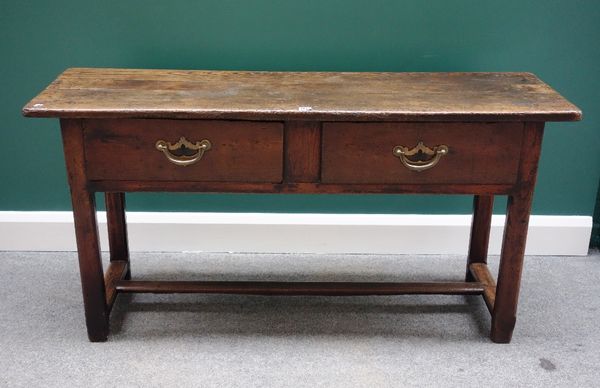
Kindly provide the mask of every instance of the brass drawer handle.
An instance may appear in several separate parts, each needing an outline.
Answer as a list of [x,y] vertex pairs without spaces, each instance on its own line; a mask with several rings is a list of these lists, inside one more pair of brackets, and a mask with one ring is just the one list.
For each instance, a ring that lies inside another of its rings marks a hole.
[[[197,162],[201,159],[205,152],[211,149],[211,144],[209,140],[205,139],[196,143],[192,143],[183,137],[181,137],[178,142],[172,144],[163,140],[158,140],[155,145],[156,149],[164,153],[164,154],[169,161],[179,166],[186,166],[191,165]],[[180,155],[173,154],[172,151],[179,151]],[[190,155],[186,154],[190,151],[195,151],[195,153]]]
[[[399,145],[393,148],[393,154],[400,159],[404,166],[410,170],[420,172],[432,168],[439,162],[440,158],[448,153],[448,146],[442,144],[432,148],[425,146],[421,140],[417,145],[417,146],[411,149],[407,147]],[[426,155],[432,157],[427,160],[411,160],[409,157],[419,154]]]

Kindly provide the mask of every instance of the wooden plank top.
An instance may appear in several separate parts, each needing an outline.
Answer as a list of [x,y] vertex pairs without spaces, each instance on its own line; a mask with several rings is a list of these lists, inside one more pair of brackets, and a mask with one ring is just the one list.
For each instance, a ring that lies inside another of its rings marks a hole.
[[424,73],[284,72],[169,70],[106,69],[95,68],[70,68],[63,73],[42,92],[23,108],[23,115],[30,117],[97,118],[173,118],[273,120],[382,121],[573,121],[581,119],[581,111],[531,73]]

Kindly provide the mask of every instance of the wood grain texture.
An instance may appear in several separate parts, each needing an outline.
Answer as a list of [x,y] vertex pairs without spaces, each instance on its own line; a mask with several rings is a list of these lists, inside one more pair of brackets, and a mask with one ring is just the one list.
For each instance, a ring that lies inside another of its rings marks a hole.
[[[115,179],[119,180],[208,181],[222,182],[233,181],[256,182],[281,182],[283,173],[283,124],[275,122],[264,122],[209,120],[97,120],[84,120],[84,133],[88,176],[90,180]],[[159,139],[175,144],[182,136],[193,143],[206,139],[210,141],[212,146],[197,163],[189,166],[178,166],[169,161],[162,152],[154,147]]]
[[65,71],[46,89],[23,108],[23,115],[32,117],[111,118],[215,118],[260,120],[397,121],[569,121],[581,119],[581,111],[531,73],[356,73],[215,71],[72,68]]
[[321,151],[321,122],[299,121],[286,122],[285,129],[285,156],[284,163],[285,169],[284,180],[287,182],[318,182],[320,177]]
[[[321,178],[323,183],[344,183],[367,184],[371,183],[447,184],[515,184],[518,166],[523,127],[523,123],[323,123],[322,168]],[[441,157],[439,163],[433,168],[423,171],[410,171],[393,153],[394,147],[400,145],[410,148],[414,147],[421,141],[431,148],[444,144],[448,146],[448,154]]]

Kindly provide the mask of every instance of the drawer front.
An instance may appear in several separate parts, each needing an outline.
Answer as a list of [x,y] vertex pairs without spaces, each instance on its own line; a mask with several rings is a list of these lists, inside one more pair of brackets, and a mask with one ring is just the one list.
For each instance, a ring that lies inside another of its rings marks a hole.
[[[516,182],[523,131],[523,123],[323,123],[322,156],[322,183],[393,184],[512,184]],[[409,155],[417,150],[416,146],[422,141],[421,152],[414,155]]]
[[[276,183],[282,181],[283,160],[283,124],[275,122],[228,121],[212,120],[147,120],[143,119],[105,120],[85,120],[84,127],[84,139],[88,178],[91,180],[180,181],[247,182],[263,182]],[[177,143],[182,137],[189,142],[187,148]],[[156,144],[163,140],[163,149],[158,149]],[[208,149],[203,148],[209,143]]]

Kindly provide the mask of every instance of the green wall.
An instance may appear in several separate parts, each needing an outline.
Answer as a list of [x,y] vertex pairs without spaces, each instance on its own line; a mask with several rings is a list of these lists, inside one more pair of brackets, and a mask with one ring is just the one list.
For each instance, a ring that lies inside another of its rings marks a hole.
[[[547,125],[539,182],[534,203],[534,213],[592,215],[600,171],[600,43],[600,1],[594,0],[502,0],[449,1],[445,0],[378,0],[226,1],[172,0],[82,1],[69,0],[5,1],[0,4],[0,210],[64,210],[70,208],[57,120],[21,118],[21,107],[66,68],[75,66],[144,68],[357,71],[532,71],[583,109],[584,121],[576,123],[554,123]],[[470,211],[470,199],[462,196],[358,196],[133,194],[128,202],[131,210],[350,212],[464,213]]]

